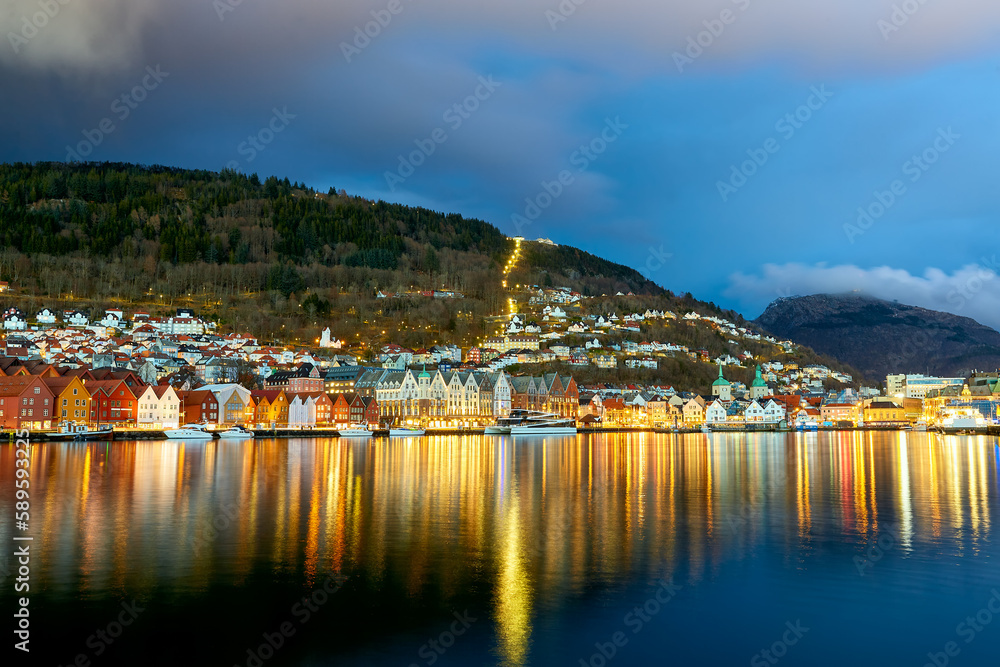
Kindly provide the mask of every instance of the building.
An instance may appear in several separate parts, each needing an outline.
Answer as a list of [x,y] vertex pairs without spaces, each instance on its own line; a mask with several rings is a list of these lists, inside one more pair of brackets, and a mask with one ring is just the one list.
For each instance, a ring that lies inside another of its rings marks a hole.
[[325,390],[325,380],[320,374],[318,367],[310,363],[303,363],[294,370],[274,372],[264,380],[264,387],[271,390],[280,389],[292,394],[297,393],[321,392]]
[[255,422],[264,428],[284,428],[288,422],[288,401],[284,390],[255,390],[251,394],[255,407]]
[[918,374],[887,376],[886,387],[887,396],[891,398],[915,398],[924,399],[930,392],[943,391],[950,387],[956,387],[961,388],[965,382],[965,378],[957,378],[935,377]]
[[218,424],[220,412],[218,399],[215,393],[209,390],[200,389],[180,392],[180,396],[184,418],[184,423]]
[[53,393],[55,398],[55,408],[53,414],[53,426],[65,421],[87,423],[90,416],[90,393],[80,378],[76,376],[59,376],[57,377],[42,377],[43,381]]
[[87,381],[85,385],[91,393],[91,423],[96,425],[131,426],[136,424],[138,409],[138,398],[133,389],[123,380],[117,379]]
[[16,430],[24,428],[33,429],[50,429],[53,423],[55,406],[55,395],[45,384],[41,377],[29,375],[19,375],[11,377],[0,377],[0,423],[4,428]]
[[837,425],[845,423],[857,424],[859,416],[858,406],[850,403],[828,403],[821,406],[820,411],[822,422],[827,422]]
[[220,413],[220,425],[231,426],[239,425],[243,426],[254,423],[254,405],[250,398],[250,393],[246,390],[242,392],[232,389],[228,393],[213,391],[222,409]]
[[3,322],[3,329],[9,331],[22,331],[27,329],[27,319],[25,313],[16,307],[12,307],[3,312],[2,316]]
[[375,370],[360,366],[355,365],[353,366],[343,366],[333,367],[327,370],[324,379],[324,385],[323,389],[328,393],[340,393],[351,392],[355,390],[355,385],[359,378],[368,370]]
[[157,429],[178,428],[180,424],[181,406],[181,399],[171,385],[163,385],[161,386],[148,386],[139,396],[136,417],[136,424],[138,428],[152,428]]
[[755,378],[751,385],[749,392],[749,398],[754,401],[765,398],[771,395],[771,390],[761,376],[761,369],[759,365],[756,368],[756,373]]
[[720,364],[718,378],[713,382],[712,389],[712,395],[722,401],[727,402],[732,400],[732,387],[731,383],[724,379],[723,374],[722,367]]
[[907,420],[905,411],[902,405],[894,401],[883,399],[875,399],[865,404],[863,410],[863,417],[865,426],[873,426],[896,427],[905,425],[911,423]]

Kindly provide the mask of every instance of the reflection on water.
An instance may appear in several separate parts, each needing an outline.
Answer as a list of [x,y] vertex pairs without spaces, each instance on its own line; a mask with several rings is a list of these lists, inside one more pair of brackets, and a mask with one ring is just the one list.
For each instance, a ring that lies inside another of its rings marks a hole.
[[[474,437],[436,437],[363,443],[320,439],[206,443],[162,442],[35,445],[31,451],[33,533],[47,552],[32,574],[48,596],[70,600],[129,595],[165,588],[194,597],[218,585],[239,587],[262,565],[276,573],[300,573],[311,587],[331,571],[363,575],[368,582],[402,581],[409,596],[450,600],[486,581],[492,627],[492,654],[503,664],[524,664],[529,658],[538,619],[580,598],[585,591],[674,576],[692,585],[712,576],[723,564],[748,558],[761,547],[776,551],[789,567],[801,567],[831,542],[864,543],[888,529],[898,531],[902,555],[917,551],[973,558],[989,548],[997,498],[997,445],[992,437],[941,437],[932,434],[846,433],[812,434],[631,435],[520,440]],[[2,512],[12,512],[14,451],[0,448]],[[10,542],[10,523],[4,522],[0,539]]]

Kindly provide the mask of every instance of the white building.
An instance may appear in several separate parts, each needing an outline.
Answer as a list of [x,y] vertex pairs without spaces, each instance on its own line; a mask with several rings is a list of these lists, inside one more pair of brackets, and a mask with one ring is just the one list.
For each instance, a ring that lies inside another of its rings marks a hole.
[[327,326],[321,334],[320,345],[321,348],[341,349],[343,345],[343,341],[339,340],[333,340],[331,337],[331,329]]
[[721,400],[716,400],[711,403],[705,411],[705,423],[719,423],[727,421],[727,411],[725,406]]
[[289,403],[288,412],[288,427],[293,429],[298,428],[313,428],[316,424],[316,398],[308,394],[296,393]]
[[139,428],[151,428],[159,429],[178,428],[180,421],[180,400],[174,389],[169,385],[161,386],[147,386],[145,390],[140,396],[138,401],[137,424]]

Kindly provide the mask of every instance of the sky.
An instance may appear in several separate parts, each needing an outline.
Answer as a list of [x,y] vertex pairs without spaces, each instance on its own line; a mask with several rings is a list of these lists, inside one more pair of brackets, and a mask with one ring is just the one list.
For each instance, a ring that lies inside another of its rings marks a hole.
[[467,0],[176,0],[7,0],[0,11],[0,161],[107,160],[272,174],[308,185],[486,219],[505,233],[569,244],[635,268],[660,285],[756,316],[778,296],[853,291],[963,315],[1000,328],[997,157],[1000,153],[1000,3],[986,0]]

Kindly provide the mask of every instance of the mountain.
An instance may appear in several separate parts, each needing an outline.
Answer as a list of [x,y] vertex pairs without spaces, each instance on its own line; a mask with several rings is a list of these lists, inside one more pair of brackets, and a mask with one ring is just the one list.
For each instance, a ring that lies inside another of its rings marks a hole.
[[969,318],[853,294],[783,298],[773,302],[755,322],[773,335],[792,340],[853,366],[870,378],[882,380],[890,373],[918,373],[957,377],[977,369],[994,369],[1000,367],[1000,333]]

